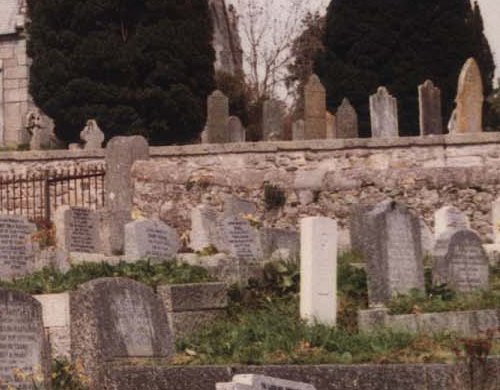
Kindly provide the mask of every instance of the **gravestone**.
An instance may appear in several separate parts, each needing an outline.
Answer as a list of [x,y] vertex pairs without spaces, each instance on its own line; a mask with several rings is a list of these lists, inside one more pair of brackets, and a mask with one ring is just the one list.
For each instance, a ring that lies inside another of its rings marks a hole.
[[364,244],[365,246],[366,238],[365,225],[366,215],[373,207],[373,206],[361,204],[357,204],[352,207],[350,211],[349,222],[349,231],[351,247],[352,251],[359,255],[364,255],[365,253]]
[[229,100],[220,90],[216,90],[208,97],[207,102],[207,143],[226,143],[229,139],[227,132],[227,121],[229,117]]
[[329,139],[333,139],[337,138],[336,118],[335,115],[334,115],[327,111],[326,114],[326,138]]
[[357,114],[355,110],[352,106],[347,98],[344,98],[340,106],[338,107],[336,117],[336,122],[337,138],[342,139],[350,139],[359,137],[358,123],[358,119]]
[[300,119],[300,120],[295,121],[292,126],[292,139],[295,141],[301,141],[305,139],[305,124],[304,120]]
[[26,275],[34,271],[35,259],[38,246],[33,237],[36,231],[36,227],[34,223],[29,223],[25,217],[12,215],[0,215],[0,279],[9,279]]
[[80,139],[85,142],[83,149],[90,150],[101,149],[105,138],[104,134],[94,119],[89,119],[86,123],[85,127],[80,134]]
[[262,122],[263,140],[268,141],[283,140],[284,113],[282,103],[274,99],[270,99],[263,102],[263,108]]
[[455,100],[456,106],[456,118],[453,132],[458,134],[482,132],[482,113],[484,96],[482,80],[480,70],[474,58],[469,58],[463,67],[459,77],[457,91],[457,95]]
[[317,75],[312,74],[304,88],[304,96],[305,136],[305,140],[320,139],[326,139],[326,93],[325,89]]
[[80,361],[82,365],[82,374],[90,380],[89,390],[97,390],[102,388],[103,376],[106,365],[116,359],[149,358],[170,358],[173,353],[173,341],[165,308],[160,299],[150,287],[129,279],[121,278],[100,278],[81,285],[70,296],[70,311],[72,354],[73,361]]
[[136,160],[149,160],[149,146],[145,138],[141,136],[135,136],[125,137],[114,137],[108,144],[106,150],[106,173],[105,178],[106,206],[102,213],[102,228],[104,251],[109,255],[114,255],[123,253],[124,247],[124,228],[125,224],[131,221],[133,191],[131,173],[131,168]]
[[261,375],[250,374],[242,374],[238,375],[235,375],[230,383],[216,383],[216,390],[289,390],[315,390],[314,386],[306,383],[287,380]]
[[325,325],[332,326],[336,325],[337,297],[337,224],[335,220],[322,217],[309,217],[301,220],[301,268],[300,291],[300,317],[311,323],[317,322]]
[[237,258],[250,263],[257,260],[261,260],[263,256],[259,238],[259,233],[258,229],[254,227],[246,220],[241,217],[235,216],[223,218],[220,223],[221,225],[224,239],[220,246]]
[[144,258],[163,260],[174,258],[180,248],[180,241],[176,230],[167,225],[161,221],[144,219],[131,222],[125,225],[125,255],[129,258],[139,259]]
[[30,144],[30,150],[41,150],[50,148],[54,142],[55,138],[53,121],[42,113],[39,109],[35,109],[28,112],[26,116],[25,125],[26,131],[31,135]]
[[227,123],[227,127],[229,136],[229,141],[235,143],[245,142],[246,140],[246,132],[239,118],[235,116],[230,116],[228,119]]
[[500,198],[498,198],[493,202],[492,209],[492,222],[494,237],[494,243],[496,244],[500,244]]
[[99,216],[97,212],[86,208],[78,207],[74,207],[65,205],[57,208],[54,218],[54,222],[56,230],[56,243],[59,248],[69,252],[99,253],[102,249],[99,231]]
[[440,236],[436,243],[434,254],[433,279],[434,284],[438,285],[445,284],[455,291],[464,292],[470,292],[476,290],[487,290],[489,277],[489,261],[479,236],[476,232],[466,229],[460,229],[458,230],[450,230]]
[[421,136],[432,135],[438,135],[443,134],[443,124],[441,102],[441,92],[439,88],[434,86],[433,82],[430,80],[426,80],[423,84],[418,87],[419,101],[419,114],[420,134]]
[[421,243],[421,234],[419,218],[411,213],[405,205],[391,200],[387,200],[378,204],[366,214],[362,233],[366,236],[363,247],[367,273],[369,301],[371,305],[384,304],[397,294],[406,294],[415,289],[424,291],[425,287],[424,282],[423,257]]
[[[3,390],[7,388],[33,390],[50,389],[50,356],[45,336],[42,318],[42,309],[40,303],[29,295],[15,290],[0,288],[0,386]],[[16,371],[20,375],[15,375]]]
[[385,87],[379,87],[376,94],[370,96],[370,114],[371,122],[372,138],[384,138],[397,137],[399,136],[398,123],[398,118],[397,99],[390,95]]
[[449,230],[458,229],[466,229],[470,228],[470,223],[466,215],[457,208],[452,206],[444,206],[435,212],[434,217],[434,225],[435,237],[438,238],[442,234]]

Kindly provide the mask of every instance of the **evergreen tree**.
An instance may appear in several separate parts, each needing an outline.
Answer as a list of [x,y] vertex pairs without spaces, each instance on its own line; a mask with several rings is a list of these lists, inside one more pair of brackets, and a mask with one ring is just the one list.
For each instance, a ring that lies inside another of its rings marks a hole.
[[192,0],[188,1],[164,0],[28,0],[30,19],[28,52],[32,60],[30,90],[37,105],[55,120],[57,137],[69,142],[77,140],[86,120],[95,117],[108,139],[117,134],[143,134],[154,144],[183,143],[195,138],[205,123],[205,99],[214,87],[214,53],[211,45],[212,33],[207,0]]
[[445,124],[453,108],[459,72],[468,57],[475,56],[481,67],[486,91],[491,90],[493,66],[487,41],[482,31],[482,22],[477,4],[474,12],[468,0],[332,0],[328,9],[324,42],[325,50],[316,58],[315,69],[325,85],[328,95],[328,108],[333,111],[340,103],[343,97],[347,97],[356,108],[360,117],[361,134],[368,137],[370,133],[369,108],[369,95],[374,94],[379,86],[386,86],[392,94],[398,98],[400,135],[418,135],[418,103],[417,86],[429,78],[442,90],[443,116]]

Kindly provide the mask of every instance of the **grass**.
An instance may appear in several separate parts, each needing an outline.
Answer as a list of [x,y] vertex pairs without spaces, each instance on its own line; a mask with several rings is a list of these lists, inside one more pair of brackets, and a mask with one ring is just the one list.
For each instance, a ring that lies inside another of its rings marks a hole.
[[155,289],[159,284],[173,284],[206,282],[212,280],[204,268],[171,261],[166,261],[159,263],[154,263],[147,260],[141,260],[135,263],[129,263],[121,262],[115,266],[105,263],[84,263],[72,266],[68,272],[63,273],[53,268],[47,267],[31,275],[11,281],[0,281],[0,287],[13,288],[31,294],[40,294],[59,293],[76,289],[79,285],[94,279],[105,277],[126,277],[143,283]]

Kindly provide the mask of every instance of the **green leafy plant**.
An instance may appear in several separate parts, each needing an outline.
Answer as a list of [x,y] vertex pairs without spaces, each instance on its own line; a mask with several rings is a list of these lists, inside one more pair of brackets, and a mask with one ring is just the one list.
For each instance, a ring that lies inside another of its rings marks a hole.
[[54,359],[52,363],[52,386],[53,390],[88,390],[88,379],[83,374],[81,364],[77,361],[76,363],[72,363],[65,359]]

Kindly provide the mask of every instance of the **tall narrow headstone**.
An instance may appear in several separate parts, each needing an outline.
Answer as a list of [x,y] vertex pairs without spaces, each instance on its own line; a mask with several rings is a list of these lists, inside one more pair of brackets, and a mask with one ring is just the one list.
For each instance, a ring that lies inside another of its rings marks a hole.
[[384,138],[397,137],[399,136],[398,123],[398,118],[397,99],[391,95],[389,93],[385,87],[379,87],[376,94],[370,96],[370,112],[372,135],[373,138]]
[[305,117],[305,140],[320,139],[326,139],[326,93],[325,89],[317,75],[313,74],[306,85],[304,91],[304,99],[305,109],[304,113]]
[[465,229],[459,230],[450,230],[440,236],[436,243],[434,253],[433,282],[438,285],[445,284],[455,291],[464,292],[470,292],[476,290],[484,290],[488,289],[489,272],[489,261],[478,234],[471,230]]
[[277,100],[273,99],[268,99],[263,104],[262,122],[263,140],[266,141],[270,141],[279,140],[283,139],[284,113],[282,103]]
[[81,361],[83,370],[82,374],[90,380],[89,386],[90,390],[102,389],[103,377],[106,365],[117,359],[138,358],[170,358],[173,353],[173,341],[165,308],[160,299],[150,287],[129,279],[121,278],[101,278],[80,285],[77,290],[70,295],[70,310],[72,357],[74,361]]
[[227,128],[229,136],[229,142],[235,143],[246,142],[246,132],[239,118],[235,116],[230,116],[227,121]]
[[458,84],[456,100],[456,121],[454,129],[454,133],[462,134],[463,133],[473,133],[482,132],[482,112],[484,96],[482,80],[480,70],[474,58],[469,58],[466,62],[460,74]]
[[497,198],[494,202],[492,206],[492,221],[494,237],[494,243],[496,244],[500,244],[500,198]]
[[419,218],[411,213],[405,205],[391,200],[387,200],[379,204],[366,214],[364,232],[366,236],[366,240],[363,245],[367,267],[369,303],[373,305],[382,304],[399,294],[406,294],[415,289],[424,291],[425,287],[424,282],[423,259],[420,224]]
[[418,87],[419,101],[419,115],[420,133],[422,136],[431,135],[438,135],[443,134],[443,124],[441,104],[441,92],[439,88],[435,86],[431,80],[426,80],[423,84]]
[[461,211],[457,208],[453,206],[444,206],[435,212],[434,217],[434,227],[435,237],[438,238],[442,234],[450,230],[457,229],[466,229],[470,228],[470,223],[466,215]]
[[331,326],[336,325],[337,299],[337,221],[322,217],[309,217],[301,220],[301,271],[300,294],[300,317],[311,323],[316,322]]
[[327,111],[326,114],[326,138],[329,139],[333,139],[337,138],[336,117],[336,116]]
[[99,253],[102,249],[99,231],[99,217],[97,212],[92,210],[80,207],[74,207],[65,205],[57,208],[54,218],[56,230],[56,240],[58,248],[71,252],[94,253]]
[[176,230],[167,225],[161,221],[143,219],[128,223],[125,227],[125,254],[128,258],[139,259],[144,258],[160,260],[169,260],[175,257],[180,247],[180,242]]
[[229,100],[220,90],[216,90],[208,97],[207,104],[207,131],[208,129],[207,143],[226,143],[229,139],[227,132],[227,121],[229,117]]
[[301,141],[305,139],[305,125],[304,120],[301,119],[294,122],[292,128],[292,139],[295,141]]
[[50,355],[46,341],[42,317],[42,308],[40,303],[30,295],[14,290],[0,288],[0,388],[5,389],[20,389],[33,390],[50,388]]
[[91,150],[97,149],[101,149],[105,138],[104,134],[94,119],[89,119],[86,123],[85,127],[80,134],[80,139],[85,142],[84,149]]
[[124,228],[125,224],[131,221],[133,194],[131,172],[131,168],[136,160],[149,160],[149,146],[145,138],[141,136],[134,136],[126,137],[120,136],[112,139],[108,144],[106,150],[106,169],[105,184],[106,196],[105,209],[102,214],[103,243],[105,252],[110,255],[113,254],[122,254],[124,249]]
[[336,120],[337,138],[343,139],[359,138],[358,123],[358,119],[357,114],[355,110],[352,106],[347,98],[344,98],[341,104],[337,109]]

